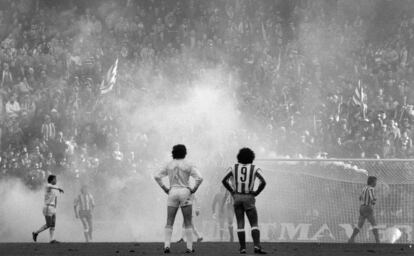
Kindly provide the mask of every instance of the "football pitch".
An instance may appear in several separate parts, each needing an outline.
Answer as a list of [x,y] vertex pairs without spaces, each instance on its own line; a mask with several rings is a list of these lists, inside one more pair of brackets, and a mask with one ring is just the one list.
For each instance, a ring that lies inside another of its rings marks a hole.
[[[0,255],[5,256],[11,255],[22,256],[26,255],[61,256],[65,255],[78,256],[84,256],[97,255],[101,256],[118,255],[126,256],[133,255],[163,255],[162,247],[162,243],[62,243],[58,244],[36,243],[4,243],[0,245]],[[268,255],[299,256],[305,255],[332,256],[340,256],[344,255],[348,256],[355,255],[361,256],[366,255],[381,255],[385,256],[398,255],[414,255],[414,248],[407,244],[382,244],[378,245],[374,244],[331,244],[325,243],[321,244],[315,243],[263,243],[263,247],[268,253]],[[225,255],[238,255],[238,243],[203,242],[194,245],[196,252],[192,255],[210,255],[214,256]],[[173,244],[171,250],[171,255],[179,255],[184,254],[185,249],[185,245],[181,244]],[[247,255],[254,255],[252,249],[252,245],[249,243]]]

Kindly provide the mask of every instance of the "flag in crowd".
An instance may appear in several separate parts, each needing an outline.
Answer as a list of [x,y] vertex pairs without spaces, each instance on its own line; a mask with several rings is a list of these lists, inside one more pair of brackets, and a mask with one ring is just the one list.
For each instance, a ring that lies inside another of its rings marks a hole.
[[105,94],[111,91],[116,83],[118,71],[118,59],[116,59],[115,63],[111,66],[107,72],[106,76],[102,81],[100,88],[100,90],[101,94]]
[[357,85],[354,91],[352,98],[353,105],[359,107],[360,109],[359,114],[357,115],[361,115],[364,120],[366,118],[367,106],[367,96],[361,82],[361,80],[359,80]]

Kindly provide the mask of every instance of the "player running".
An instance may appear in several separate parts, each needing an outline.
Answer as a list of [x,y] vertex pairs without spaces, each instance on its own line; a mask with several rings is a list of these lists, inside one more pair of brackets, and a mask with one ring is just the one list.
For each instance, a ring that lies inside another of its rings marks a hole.
[[38,234],[45,230],[49,229],[50,239],[50,243],[59,243],[54,238],[54,233],[56,221],[56,217],[57,197],[56,191],[59,191],[60,193],[64,193],[63,189],[59,188],[56,184],[57,184],[57,179],[55,175],[49,175],[47,181],[48,183],[45,188],[44,204],[43,211],[43,215],[45,216],[46,224],[41,227],[38,231],[32,232],[32,237],[35,242],[37,241]]
[[358,224],[354,229],[352,234],[348,242],[353,243],[355,242],[355,238],[360,231],[364,224],[366,219],[369,221],[372,226],[372,231],[374,235],[376,243],[380,243],[379,235],[376,220],[375,220],[373,207],[376,203],[376,198],[374,193],[374,189],[377,183],[377,178],[373,176],[369,176],[367,181],[367,185],[363,189],[359,199],[361,203],[360,210],[360,214]]
[[[200,207],[197,199],[193,193],[192,195],[191,193],[189,201],[190,199],[192,202],[193,213],[192,218],[193,216],[192,223],[192,230],[194,235],[197,239],[197,242],[202,242],[203,238],[199,231],[197,229],[194,223],[194,217],[199,217],[200,213]],[[184,223],[183,222],[181,238],[179,241],[176,242],[179,243],[186,242],[185,227]]]
[[223,239],[225,228],[226,223],[227,225],[230,239],[230,243],[234,241],[233,228],[234,208],[233,203],[233,198],[229,191],[226,190],[225,187],[221,186],[220,190],[214,197],[212,206],[213,218],[218,220],[220,241],[223,241]]
[[87,242],[91,242],[92,240],[92,233],[93,229],[92,220],[92,212],[95,206],[94,198],[93,197],[88,191],[87,185],[83,185],[81,188],[81,193],[75,198],[74,203],[74,207],[75,217],[80,219],[82,223],[84,230],[85,241]]
[[[170,253],[170,246],[173,226],[178,209],[180,206],[183,214],[187,248],[186,253],[190,253],[194,252],[193,245],[192,214],[192,200],[190,200],[190,195],[195,193],[201,184],[203,180],[198,170],[192,165],[185,160],[187,152],[186,147],[180,144],[174,146],[172,150],[172,156],[173,160],[170,162],[154,177],[156,181],[164,191],[168,194],[167,211],[167,223],[165,228],[164,253]],[[163,183],[161,178],[168,176],[169,180],[170,188],[167,188]],[[195,180],[195,184],[193,188],[190,188],[189,183],[190,175]]]
[[[234,209],[237,221],[237,230],[240,246],[240,254],[246,254],[246,242],[244,226],[244,215],[246,214],[251,226],[251,232],[254,244],[254,254],[266,254],[266,252],[262,250],[260,243],[260,232],[258,226],[258,216],[255,204],[255,197],[259,195],[262,192],[266,185],[265,179],[263,178],[262,171],[253,164],[255,157],[254,152],[249,148],[241,148],[237,156],[238,163],[228,169],[228,172],[222,181],[225,188],[230,192],[234,199]],[[260,183],[256,191],[254,191],[255,182],[256,178],[259,179]]]

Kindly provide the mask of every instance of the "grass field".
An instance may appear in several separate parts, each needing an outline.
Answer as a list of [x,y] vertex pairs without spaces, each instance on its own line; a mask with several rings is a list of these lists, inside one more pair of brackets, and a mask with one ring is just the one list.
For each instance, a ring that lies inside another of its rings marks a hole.
[[[62,243],[58,244],[36,243],[4,243],[0,245],[0,256],[13,255],[23,256],[27,255],[60,256],[66,255],[77,256],[100,255],[98,256],[115,255],[129,255],[163,255],[162,247],[162,243]],[[355,255],[361,256],[366,255],[380,255],[384,256],[401,255],[414,255],[414,248],[406,244],[382,244],[378,245],[374,244],[336,244],[298,243],[264,243],[263,247],[270,255],[297,256],[307,255],[318,256],[340,256],[344,255],[348,256]],[[238,243],[231,243],[206,242],[195,244],[195,255],[210,255],[214,256],[225,255],[238,255]],[[172,251],[171,255],[182,255],[185,249],[183,244],[174,244],[171,249]],[[253,255],[252,250],[252,245],[248,245],[248,255]]]

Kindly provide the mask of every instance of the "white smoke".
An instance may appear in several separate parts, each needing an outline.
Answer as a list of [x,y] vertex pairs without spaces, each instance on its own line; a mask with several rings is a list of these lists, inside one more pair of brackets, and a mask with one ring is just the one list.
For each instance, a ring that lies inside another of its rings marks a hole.
[[385,242],[390,243],[392,244],[396,242],[401,238],[402,234],[401,230],[396,227],[390,227],[385,230]]

